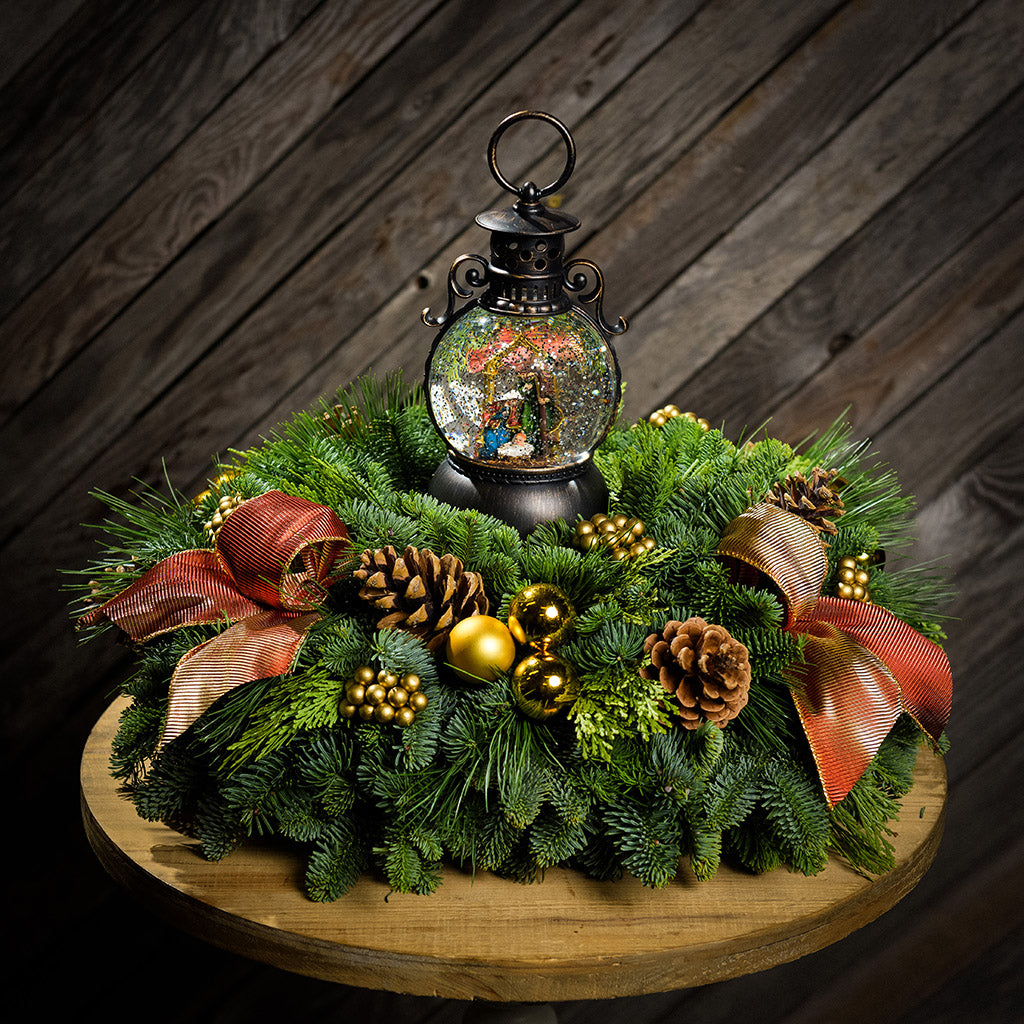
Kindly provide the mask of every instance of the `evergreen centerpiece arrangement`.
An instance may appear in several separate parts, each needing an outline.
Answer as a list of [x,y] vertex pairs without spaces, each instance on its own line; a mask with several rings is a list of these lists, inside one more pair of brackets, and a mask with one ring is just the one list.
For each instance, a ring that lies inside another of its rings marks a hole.
[[292,843],[306,852],[306,887],[311,900],[336,900],[365,872],[379,873],[396,892],[431,893],[441,882],[444,862],[529,883],[557,864],[603,880],[631,874],[653,888],[668,885],[686,862],[700,880],[713,877],[723,859],[756,873],[781,866],[812,875],[835,853],[863,872],[883,872],[893,864],[888,826],[908,790],[921,743],[942,747],[951,686],[935,610],[945,597],[940,577],[921,567],[894,567],[890,553],[909,542],[912,506],[890,471],[839,425],[797,450],[766,435],[733,442],[704,422],[669,407],[638,423],[614,425],[592,457],[609,490],[608,509],[589,520],[543,522],[524,536],[497,518],[450,505],[424,493],[445,452],[420,390],[394,376],[361,379],[313,412],[299,414],[257,447],[232,453],[201,496],[145,491],[128,502],[99,494],[111,511],[95,563],[76,573],[78,626],[86,638],[116,628],[137,654],[110,766],[140,814],[197,839],[205,856],[216,861],[253,836]]

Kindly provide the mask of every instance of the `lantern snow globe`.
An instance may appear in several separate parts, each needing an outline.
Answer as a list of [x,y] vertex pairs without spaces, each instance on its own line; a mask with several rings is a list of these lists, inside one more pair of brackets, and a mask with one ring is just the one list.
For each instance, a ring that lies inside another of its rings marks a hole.
[[[439,329],[426,363],[426,401],[433,423],[447,445],[447,455],[428,488],[435,497],[462,508],[475,508],[506,521],[524,534],[542,521],[588,516],[607,507],[607,488],[591,457],[615,419],[621,393],[619,369],[610,338],[627,330],[624,318],[607,324],[602,313],[603,278],[597,265],[585,259],[564,260],[565,235],[579,227],[578,219],[541,202],[564,186],[575,167],[575,144],[566,126],[547,113],[523,110],[504,119],[490,138],[489,170],[499,185],[519,197],[512,207],[484,212],[475,221],[490,232],[490,259],[467,253],[455,259],[448,276],[448,306],[441,315],[422,314],[425,324]],[[557,129],[568,151],[564,169],[556,180],[542,189],[529,180],[517,188],[504,177],[497,163],[497,145],[508,127],[529,118],[545,122]],[[459,299],[471,300],[456,311]]]

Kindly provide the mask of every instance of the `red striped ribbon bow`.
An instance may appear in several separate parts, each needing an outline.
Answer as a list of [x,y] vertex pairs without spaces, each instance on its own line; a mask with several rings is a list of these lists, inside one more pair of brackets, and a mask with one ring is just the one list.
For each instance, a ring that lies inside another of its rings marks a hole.
[[792,669],[792,695],[830,805],[840,802],[860,779],[902,711],[908,713],[936,744],[952,710],[952,677],[945,651],[884,608],[858,601],[820,595],[829,563],[817,533],[800,516],[760,502],[730,522],[718,543],[717,554],[755,568],[767,576],[781,593],[786,615],[784,630],[805,635],[804,663]]
[[288,673],[310,626],[321,617],[317,611],[338,574],[339,563],[348,544],[348,530],[328,507],[272,490],[242,503],[228,516],[218,532],[214,550],[187,550],[167,557],[107,603],[82,617],[78,625],[87,627],[107,618],[138,642],[186,626],[226,621],[234,624],[210,640],[191,648],[180,660],[171,679],[168,711],[160,742],[162,746],[183,733],[220,696],[249,681]]

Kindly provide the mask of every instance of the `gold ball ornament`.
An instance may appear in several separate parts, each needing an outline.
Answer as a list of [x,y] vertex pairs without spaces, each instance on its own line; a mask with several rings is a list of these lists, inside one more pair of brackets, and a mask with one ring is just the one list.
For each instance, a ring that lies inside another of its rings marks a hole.
[[446,660],[461,678],[468,682],[476,684],[492,681],[513,666],[516,654],[515,640],[508,626],[495,617],[486,615],[472,615],[459,621],[450,631],[446,645]]
[[577,684],[572,666],[562,658],[548,651],[538,651],[519,662],[515,667],[512,678],[513,695],[517,706],[529,717],[536,720],[548,719],[568,708],[576,698]]
[[526,586],[513,597],[509,607],[509,629],[513,637],[520,643],[540,647],[560,644],[575,625],[575,611],[569,599],[561,589],[549,583],[537,583]]

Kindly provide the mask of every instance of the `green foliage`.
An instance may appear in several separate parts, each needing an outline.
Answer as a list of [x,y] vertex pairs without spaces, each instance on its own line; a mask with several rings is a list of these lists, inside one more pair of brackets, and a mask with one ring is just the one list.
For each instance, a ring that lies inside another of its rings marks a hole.
[[[833,809],[825,800],[785,679],[803,657],[803,638],[783,631],[783,605],[771,585],[736,581],[714,552],[725,524],[789,474],[818,466],[840,470],[845,511],[828,551],[831,589],[840,557],[905,546],[913,507],[891,473],[837,424],[798,450],[762,434],[738,444],[683,418],[614,427],[593,457],[610,490],[610,509],[639,517],[657,546],[643,556],[618,561],[602,548],[584,554],[571,547],[572,523],[543,523],[526,537],[491,516],[446,505],[424,492],[445,450],[430,422],[421,391],[395,376],[362,379],[285,424],[259,445],[215,465],[232,475],[195,500],[145,489],[131,501],[102,496],[113,513],[95,564],[69,574],[79,598],[77,612],[112,596],[162,558],[182,549],[210,546],[203,527],[224,492],[250,497],[273,488],[333,507],[349,530],[351,554],[288,674],[247,683],[219,699],[181,738],[159,747],[171,675],[182,655],[227,625],[182,628],[139,645],[134,671],[121,687],[129,701],[114,741],[110,766],[144,818],[165,822],[198,840],[205,856],[217,860],[254,835],[289,844],[304,852],[310,899],[336,900],[371,870],[399,892],[432,893],[448,860],[525,883],[564,863],[602,880],[629,873],[655,889],[670,884],[685,858],[698,880],[712,877],[725,859],[755,873],[779,866],[812,875],[835,853],[863,871],[884,871],[892,859],[889,826],[910,783],[921,732],[908,718],[900,721],[850,795]],[[530,721],[518,710],[508,674],[480,686],[467,685],[420,638],[399,629],[381,630],[350,573],[363,549],[390,545],[452,554],[483,578],[491,614],[505,619],[511,599],[528,582],[549,582],[565,590],[576,611],[575,628],[558,651],[576,670],[579,694],[567,713],[547,721]],[[642,674],[647,636],[691,615],[722,624],[749,649],[753,677],[747,707],[725,728],[681,729],[669,694]],[[340,717],[339,702],[357,667],[419,674],[428,703],[408,729]],[[893,565],[871,567],[871,598],[939,642],[936,607],[947,595],[941,575],[930,567]]]

